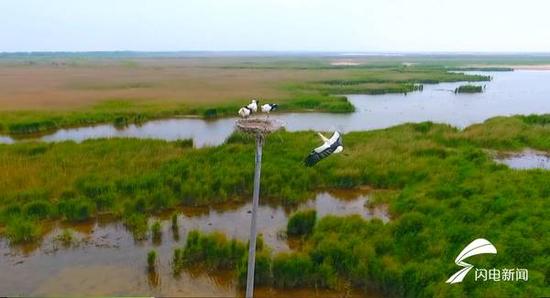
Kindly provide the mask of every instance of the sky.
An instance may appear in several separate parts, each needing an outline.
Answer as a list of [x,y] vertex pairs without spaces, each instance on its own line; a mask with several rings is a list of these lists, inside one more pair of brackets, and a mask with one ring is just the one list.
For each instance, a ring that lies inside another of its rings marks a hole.
[[307,1],[289,0],[0,0],[0,52],[31,51],[103,51],[124,50],[147,51],[325,51],[348,52],[550,52],[550,1],[543,0],[316,0]]

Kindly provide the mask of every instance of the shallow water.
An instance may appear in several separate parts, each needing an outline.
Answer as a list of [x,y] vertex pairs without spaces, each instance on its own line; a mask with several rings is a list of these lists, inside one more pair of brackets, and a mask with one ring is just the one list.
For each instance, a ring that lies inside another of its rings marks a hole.
[[541,169],[550,170],[550,153],[541,152],[533,150],[525,150],[521,152],[516,154],[508,154],[496,158],[496,161],[504,164],[511,168],[516,169],[524,170],[531,169]]
[[[472,94],[454,94],[454,89],[465,82],[424,85],[424,90],[406,94],[364,95],[349,95],[348,99],[356,106],[356,112],[348,114],[313,113],[298,113],[272,114],[272,117],[282,120],[289,131],[313,130],[324,131],[337,129],[343,132],[358,131],[385,128],[407,122],[431,121],[450,124],[462,128],[474,123],[478,123],[495,116],[521,114],[537,114],[550,113],[550,71],[521,70],[512,72],[484,72],[483,74],[493,76],[493,81],[474,83],[487,86],[485,92]],[[46,142],[72,140],[78,142],[88,139],[112,137],[129,137],[174,140],[192,138],[196,147],[219,145],[234,131],[235,118],[226,118],[214,120],[206,120],[195,118],[178,118],[149,121],[140,126],[132,125],[118,130],[112,125],[101,125],[79,128],[62,129],[50,134],[35,138]],[[9,137],[0,137],[0,143],[13,143],[13,139]]]
[[14,143],[14,140],[10,137],[4,136],[0,136],[0,144],[10,144]]
[[[154,245],[149,239],[137,243],[123,224],[106,217],[85,223],[67,226],[57,222],[44,226],[48,231],[40,243],[22,246],[9,246],[5,239],[0,240],[0,291],[1,295],[34,296],[52,295],[73,296],[77,294],[89,296],[120,295],[205,296],[236,296],[241,294],[232,275],[227,272],[209,273],[197,271],[185,271],[178,277],[171,276],[170,261],[174,247],[184,245],[186,236],[189,230],[196,229],[203,231],[220,231],[230,237],[246,240],[249,232],[251,204],[221,206],[216,208],[183,208],[179,210],[179,221],[178,238],[173,234],[168,214],[157,217],[162,223],[162,241]],[[331,214],[341,215],[358,214],[365,218],[377,217],[387,222],[389,217],[385,209],[381,207],[371,210],[364,206],[369,197],[369,193],[365,191],[335,191],[320,193],[312,200],[306,202],[290,210],[279,206],[261,205],[258,214],[258,229],[264,236],[265,243],[276,252],[290,250],[287,240],[278,236],[285,229],[289,213],[298,209],[315,208],[320,216]],[[316,291],[312,289],[282,290],[264,288],[257,291],[259,295],[284,297],[331,296],[343,294],[333,291]],[[72,227],[79,242],[71,247],[65,247],[54,239],[67,227]],[[159,258],[158,275],[151,275],[146,272],[146,253],[153,248],[157,251]],[[371,297],[380,296],[373,292]]]

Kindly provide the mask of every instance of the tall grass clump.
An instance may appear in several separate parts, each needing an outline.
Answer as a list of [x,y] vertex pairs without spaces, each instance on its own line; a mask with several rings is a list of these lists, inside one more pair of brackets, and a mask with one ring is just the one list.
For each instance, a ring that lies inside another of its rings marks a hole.
[[[271,254],[269,250],[257,247],[257,250],[255,258],[254,282],[255,286],[271,286],[273,281],[272,263],[272,259]],[[248,269],[248,253],[245,254],[236,268],[238,281],[239,285],[244,288],[246,286],[246,282]]]
[[175,143],[178,147],[183,148],[193,148],[194,142],[193,144],[193,139],[181,139],[183,140],[179,140],[175,141]]
[[528,124],[535,125],[549,125],[550,123],[550,114],[544,114],[540,115],[532,114],[531,115],[523,116],[519,116],[520,119],[524,122]]
[[462,85],[458,87],[457,87],[454,92],[457,93],[479,93],[483,92],[483,86],[475,85]]
[[75,239],[74,232],[70,229],[63,229],[62,233],[57,236],[56,235],[55,241],[56,241],[60,242],[63,246],[68,247],[75,243]]
[[173,255],[171,263],[172,272],[175,276],[179,275],[184,266],[183,255],[183,248],[175,248],[173,252]]
[[55,208],[50,202],[43,200],[33,201],[29,202],[23,206],[23,214],[30,218],[39,219],[44,219],[55,216]]
[[203,264],[212,269],[229,269],[234,268],[245,254],[246,250],[246,244],[234,239],[228,240],[224,235],[219,233],[203,234],[197,231],[190,231],[182,254],[182,263],[184,266],[191,265]]
[[280,254],[275,257],[272,264],[273,286],[280,288],[315,287],[317,284],[316,268],[310,257],[302,254],[297,253],[295,254]]
[[174,273],[178,273],[181,269],[192,266],[198,266],[208,270],[231,270],[235,269],[246,253],[246,244],[234,239],[228,240],[223,234],[219,233],[203,234],[198,231],[190,231],[187,237],[186,243],[183,249],[175,249],[173,257],[172,264]]
[[40,235],[40,229],[38,225],[32,220],[26,219],[19,217],[17,217],[10,220],[7,224],[5,228],[5,235],[9,240],[11,244],[17,244],[22,243],[31,242],[38,239]]
[[59,126],[55,121],[51,120],[43,120],[41,121],[21,122],[8,124],[8,132],[15,135],[28,134],[38,133],[47,131],[55,129],[59,127]]
[[[172,268],[174,275],[178,275],[182,269],[190,267],[201,267],[208,270],[229,270],[236,271],[239,283],[242,286],[246,285],[247,266],[248,256],[247,245],[240,241],[234,239],[228,240],[224,235],[217,232],[206,234],[196,231],[190,231],[188,235],[186,245],[182,248],[175,248],[173,252],[172,263]],[[258,237],[255,272],[255,285],[271,285],[272,281],[272,264],[270,251],[265,247],[262,236]]]
[[83,198],[74,198],[72,199],[67,199],[61,200],[58,204],[58,208],[59,212],[66,220],[73,221],[83,221],[88,219],[94,215],[95,211],[95,205],[89,199]]
[[147,238],[147,229],[148,231],[147,219],[144,215],[140,214],[133,214],[129,215],[124,216],[124,223],[127,228],[131,231],[135,240],[143,240]]
[[158,244],[162,241],[162,237],[161,224],[159,221],[155,221],[151,227],[151,231],[152,239],[153,243]]
[[307,235],[311,233],[315,224],[317,217],[316,210],[311,210],[299,211],[292,215],[289,219],[287,226],[287,234],[290,236],[302,236]]
[[157,254],[155,250],[150,250],[147,255],[147,268],[149,272],[155,272],[156,270],[157,258]]
[[179,214],[175,213],[171,216],[171,228],[174,240],[177,241],[179,241],[179,228],[178,219],[178,215]]

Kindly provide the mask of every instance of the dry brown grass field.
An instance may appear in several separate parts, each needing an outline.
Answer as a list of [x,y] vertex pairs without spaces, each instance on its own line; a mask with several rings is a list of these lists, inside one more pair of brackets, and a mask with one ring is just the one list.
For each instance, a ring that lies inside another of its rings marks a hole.
[[[166,107],[171,105],[213,106],[225,103],[234,103],[258,97],[283,101],[292,99],[295,94],[291,87],[324,80],[338,80],[366,78],[386,80],[391,84],[401,80],[434,78],[443,81],[441,72],[426,72],[435,66],[440,69],[444,66],[486,66],[548,64],[548,58],[508,57],[444,56],[439,57],[423,56],[398,56],[394,57],[372,56],[343,57],[339,56],[294,56],[246,57],[228,56],[188,57],[182,56],[136,57],[113,54],[98,58],[88,54],[46,57],[34,56],[0,57],[0,111],[64,111],[90,107],[109,100],[129,101],[138,104],[152,104]],[[386,88],[383,84],[369,81],[369,86],[362,86],[366,90]],[[422,74],[417,71],[420,65]],[[404,65],[409,70],[403,71]]]
[[138,103],[171,103],[216,104],[256,97],[271,98],[289,98],[289,92],[282,87],[286,84],[316,80],[344,78],[350,71],[335,69],[325,69],[321,71],[314,69],[276,69],[230,68],[223,66],[230,61],[223,59],[177,58],[167,59],[102,60],[77,63],[51,61],[33,64],[13,63],[0,64],[0,110],[6,111],[15,110],[66,110],[91,106],[106,100],[126,100]]

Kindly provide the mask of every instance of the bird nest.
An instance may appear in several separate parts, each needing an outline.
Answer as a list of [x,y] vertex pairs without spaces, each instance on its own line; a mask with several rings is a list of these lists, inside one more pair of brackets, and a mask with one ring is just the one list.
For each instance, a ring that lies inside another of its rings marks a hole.
[[283,122],[279,120],[273,119],[246,118],[248,119],[241,119],[237,120],[236,125],[239,130],[243,132],[256,135],[258,134],[262,135],[266,135],[275,131],[283,127]]

